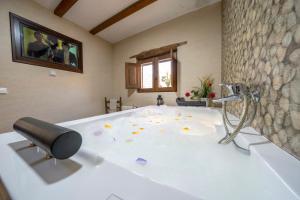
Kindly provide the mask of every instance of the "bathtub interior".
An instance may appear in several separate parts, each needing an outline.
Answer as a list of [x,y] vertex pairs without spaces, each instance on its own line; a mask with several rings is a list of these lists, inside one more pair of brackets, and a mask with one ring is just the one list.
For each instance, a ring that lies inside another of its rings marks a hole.
[[[105,160],[122,167],[133,173],[164,185],[172,187],[191,195],[205,199],[221,199],[233,197],[251,199],[260,198],[269,199],[294,198],[288,190],[276,176],[260,161],[255,157],[240,153],[232,144],[219,146],[218,141],[225,134],[222,130],[222,118],[219,110],[204,108],[153,106],[141,109],[118,116],[99,119],[92,121],[69,126],[82,134],[83,142],[80,154],[96,160]],[[94,162],[95,167],[102,164]],[[233,195],[232,191],[237,191]]]

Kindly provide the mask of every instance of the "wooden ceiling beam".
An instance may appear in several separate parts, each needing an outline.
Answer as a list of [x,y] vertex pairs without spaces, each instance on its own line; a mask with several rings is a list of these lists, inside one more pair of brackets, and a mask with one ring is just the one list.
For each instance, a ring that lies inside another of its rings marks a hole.
[[138,1],[129,6],[123,10],[116,14],[110,18],[106,20],[97,26],[90,30],[90,33],[94,35],[112,25],[131,15],[136,12],[149,5],[153,3],[158,0],[138,0]]
[[61,1],[57,7],[55,8],[54,13],[56,15],[60,17],[62,17],[78,0],[61,0]]

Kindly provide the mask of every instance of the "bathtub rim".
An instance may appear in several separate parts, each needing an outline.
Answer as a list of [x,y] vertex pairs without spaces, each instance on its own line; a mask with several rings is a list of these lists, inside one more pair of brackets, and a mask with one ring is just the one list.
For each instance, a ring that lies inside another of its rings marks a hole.
[[[300,160],[299,160],[273,143],[272,142],[262,145],[252,146],[250,147],[251,153],[262,161],[266,166],[282,183],[295,197],[300,200]],[[101,119],[109,118],[129,114],[133,112],[147,108],[155,107],[157,106],[144,106],[146,107],[141,107],[123,111],[101,115],[98,115],[81,119],[58,123],[56,124],[58,125],[66,127],[77,125]],[[237,141],[247,145],[254,141],[250,138],[252,137],[243,134],[239,134],[236,139]],[[222,115],[222,109],[218,108],[201,107],[201,110],[217,110],[220,115]],[[250,132],[256,134],[260,134],[254,128],[250,127],[246,129]],[[258,140],[268,140],[265,136],[260,136]],[[230,114],[229,113],[229,118],[234,119],[238,119]],[[3,133],[0,135],[15,133],[17,132],[11,132]],[[170,107],[178,107],[176,106],[167,106]],[[194,108],[199,108],[198,106]]]
[[[300,161],[295,157],[279,147],[270,141],[269,139],[264,136],[258,136],[261,138],[256,138],[258,142],[267,140],[271,143],[260,145],[250,146],[250,151],[261,160],[288,189],[296,198],[300,199],[300,181],[296,182],[300,179]],[[70,126],[92,121],[100,119],[103,119],[117,116],[124,115],[147,108],[152,108],[157,106],[151,105],[118,112],[95,116],[87,118],[60,123],[57,125],[66,126]],[[248,145],[252,142],[251,137],[243,134],[239,134],[236,139],[237,141],[242,143]],[[222,115],[222,109],[218,108],[204,107],[194,107],[203,110],[217,110],[220,115]],[[251,127],[245,129],[254,134],[261,134]],[[233,114],[229,114],[229,119],[237,119]],[[177,106],[167,106],[170,107],[179,107]]]

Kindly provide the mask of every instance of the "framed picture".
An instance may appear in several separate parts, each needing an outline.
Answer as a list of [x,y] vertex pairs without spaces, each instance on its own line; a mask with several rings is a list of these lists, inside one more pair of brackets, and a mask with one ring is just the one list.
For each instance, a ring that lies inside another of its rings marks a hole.
[[23,63],[45,67],[81,73],[83,73],[82,46],[81,42],[64,35],[55,31],[23,18],[13,13],[9,13],[10,17],[11,34],[12,54],[12,61],[17,62]]

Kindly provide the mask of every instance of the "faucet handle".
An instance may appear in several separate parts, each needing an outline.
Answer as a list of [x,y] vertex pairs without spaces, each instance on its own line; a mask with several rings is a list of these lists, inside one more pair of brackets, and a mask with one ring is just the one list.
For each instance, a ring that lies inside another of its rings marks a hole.
[[223,87],[227,88],[227,89],[229,93],[229,95],[234,95],[235,94],[233,90],[233,88],[234,84],[226,83],[222,83],[218,85],[222,86],[220,87],[224,86]]
[[239,84],[237,83],[222,83],[218,85],[223,86],[229,89],[233,89],[231,88],[237,85]]
[[222,83],[219,85],[224,86],[225,86],[229,92],[229,95],[238,95],[245,94],[249,93],[249,89],[245,84],[239,83]]
[[251,96],[255,102],[259,102],[261,97],[261,88],[258,86],[253,86],[250,88],[250,92]]

